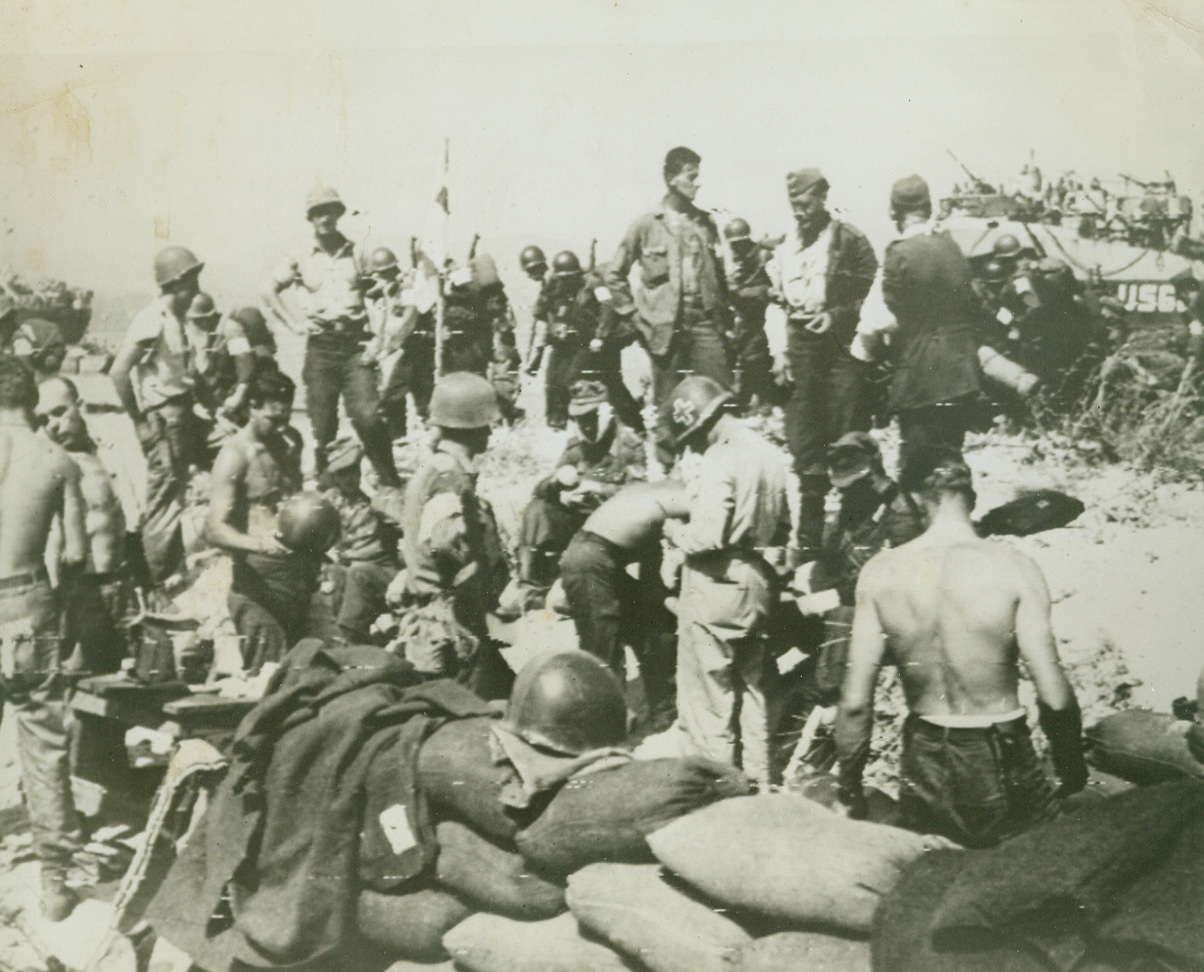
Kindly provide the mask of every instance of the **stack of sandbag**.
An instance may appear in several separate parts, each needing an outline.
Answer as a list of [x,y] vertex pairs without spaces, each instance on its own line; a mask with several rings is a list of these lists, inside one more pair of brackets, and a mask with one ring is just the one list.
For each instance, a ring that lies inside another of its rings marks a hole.
[[753,939],[740,925],[665,879],[658,865],[591,864],[569,878],[567,898],[570,909],[581,928],[651,972],[728,972],[731,962]]
[[689,885],[720,906],[738,910],[797,930],[832,929],[868,935],[878,903],[894,886],[903,871],[930,850],[954,846],[945,840],[874,823],[849,820],[800,797],[789,795],[764,795],[726,800],[674,822],[651,834],[648,840],[658,860]]
[[539,922],[521,922],[499,916],[481,913],[466,919],[444,936],[443,945],[454,960],[456,968],[471,972],[632,972],[632,967],[607,946],[589,940],[582,935],[574,918],[569,914]]
[[565,892],[562,886],[533,873],[519,853],[482,836],[461,821],[447,820],[436,824],[436,834],[439,850],[436,866],[436,876],[439,883],[478,910],[487,911],[521,920],[536,920],[554,917],[565,910]]
[[1204,780],[1204,764],[1195,759],[1187,745],[1186,734],[1193,723],[1177,719],[1172,715],[1145,710],[1133,709],[1109,715],[1085,731],[1087,762],[1103,772],[1140,785],[1148,785],[1188,778]]
[[432,885],[403,893],[384,894],[371,891],[362,891],[358,897],[356,921],[357,931],[368,947],[392,959],[426,963],[443,961],[449,958],[441,942],[445,934],[472,914],[475,910],[444,889]]
[[535,821],[518,833],[514,841],[527,862],[540,872],[561,879],[592,863],[652,863],[654,859],[647,835],[674,820],[710,804],[751,793],[751,784],[745,775],[730,766],[698,758],[637,761],[573,778],[564,784]]
[[728,972],[870,972],[872,965],[872,949],[869,942],[816,932],[781,932],[756,939],[735,953],[727,965]]

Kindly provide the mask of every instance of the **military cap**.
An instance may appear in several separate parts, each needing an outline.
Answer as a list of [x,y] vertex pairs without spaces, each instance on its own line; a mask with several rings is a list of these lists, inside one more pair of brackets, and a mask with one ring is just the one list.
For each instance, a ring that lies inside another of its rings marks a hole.
[[363,447],[356,439],[349,437],[342,437],[329,444],[326,448],[326,472],[333,472],[348,468],[358,467],[363,455]]
[[830,185],[822,173],[818,168],[803,168],[787,174],[786,181],[789,198],[795,198],[816,191],[827,191]]
[[913,174],[896,181],[891,190],[890,201],[892,208],[903,211],[912,211],[931,207],[931,196],[928,184],[922,177]]
[[850,432],[838,439],[828,450],[827,460],[830,480],[836,488],[845,488],[863,477],[876,467],[880,469],[882,460],[879,445],[872,436],[864,432]]
[[607,401],[607,393],[605,388],[600,382],[589,380],[582,380],[574,383],[571,390],[571,400],[568,408],[570,416],[577,416],[596,411],[601,405]]

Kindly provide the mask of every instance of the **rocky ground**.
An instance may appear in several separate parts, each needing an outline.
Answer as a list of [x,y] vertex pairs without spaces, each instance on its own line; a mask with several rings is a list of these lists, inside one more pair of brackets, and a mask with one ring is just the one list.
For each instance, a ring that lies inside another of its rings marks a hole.
[[[1199,641],[1204,625],[1204,598],[1196,592],[1204,552],[1204,493],[1191,483],[1098,460],[1098,453],[1073,440],[996,432],[972,438],[966,456],[975,473],[981,512],[1032,489],[1055,488],[1079,497],[1088,509],[1072,526],[1027,538],[1000,540],[1026,550],[1047,573],[1053,601],[1053,619],[1061,656],[1079,695],[1087,723],[1117,708],[1138,705],[1167,711],[1173,698],[1191,694],[1204,657]],[[106,968],[130,972],[132,959],[123,945],[99,966],[112,909],[102,900],[86,901],[67,922],[51,926],[38,916],[37,867],[19,847],[25,824],[20,802],[14,726],[11,717],[0,723],[0,860],[0,970],[51,967],[50,952],[69,969]],[[552,468],[566,437],[535,422],[499,432],[482,471],[482,490],[493,502],[504,533],[512,533],[533,483]],[[891,759],[901,705],[896,691],[880,709],[876,740],[885,758],[878,761],[875,778],[889,786]],[[526,647],[517,654],[540,651],[564,643],[567,628],[536,617],[510,632]],[[192,590],[196,603],[219,605],[224,599],[217,566]],[[161,972],[186,966],[181,957],[161,946],[152,965]],[[538,390],[529,387],[522,398],[533,413],[539,412]],[[896,447],[891,433],[882,433],[888,463]]]

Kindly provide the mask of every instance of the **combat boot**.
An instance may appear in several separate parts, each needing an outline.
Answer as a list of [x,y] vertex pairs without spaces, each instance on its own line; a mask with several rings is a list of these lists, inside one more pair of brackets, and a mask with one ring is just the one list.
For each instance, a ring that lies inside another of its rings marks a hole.
[[65,885],[63,868],[43,864],[41,873],[42,893],[42,913],[50,922],[60,922],[70,915],[79,901],[77,894]]

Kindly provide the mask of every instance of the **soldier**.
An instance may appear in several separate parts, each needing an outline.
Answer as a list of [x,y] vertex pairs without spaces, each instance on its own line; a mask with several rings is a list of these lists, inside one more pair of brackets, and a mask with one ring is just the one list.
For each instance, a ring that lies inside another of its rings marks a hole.
[[678,605],[677,709],[686,751],[740,767],[763,787],[772,782],[770,705],[778,672],[762,638],[778,594],[775,574],[763,556],[764,549],[783,544],[789,529],[785,464],[772,446],[729,414],[732,395],[708,377],[692,376],[679,383],[666,406],[676,447],[701,453],[701,460],[690,484],[689,521],[667,520],[663,534],[685,557]]
[[12,340],[12,352],[26,364],[40,381],[58,373],[62,366],[66,353],[66,344],[59,326],[53,322],[38,318],[24,320],[17,329]]
[[592,288],[585,287],[585,274],[577,256],[570,251],[563,251],[554,257],[550,274],[542,287],[539,300],[543,327],[537,335],[527,367],[528,374],[534,375],[538,370],[545,348],[549,349],[545,379],[545,419],[549,427],[560,430],[566,428],[572,387],[584,371],[591,344],[596,336],[600,309]]
[[279,371],[257,374],[248,391],[249,421],[226,442],[216,459],[212,476],[206,534],[210,543],[233,556],[233,580],[228,599],[229,612],[242,642],[243,669],[254,674],[267,662],[277,662],[304,634],[312,595],[317,588],[320,560],[288,549],[278,536],[278,515],[285,499],[301,490],[301,437],[289,423],[296,386]]
[[425,420],[435,379],[434,306],[437,296],[430,287],[421,287],[426,277],[405,280],[394,252],[382,246],[372,252],[369,262],[373,285],[367,296],[374,338],[364,353],[365,363],[377,364],[386,369],[380,406],[385,416],[390,438],[395,441],[407,435],[408,396],[412,395],[417,412]]
[[451,373],[437,380],[431,403],[431,423],[440,435],[433,452],[425,459],[407,485],[404,505],[403,551],[406,567],[398,644],[418,672],[441,677],[455,677],[485,699],[506,698],[513,676],[488,635],[486,616],[496,605],[509,576],[491,507],[475,492],[478,475],[477,458],[487,450],[492,424],[501,417],[495,390],[483,377],[466,373]]
[[214,431],[210,436],[210,449],[219,449],[225,438],[246,421],[246,396],[250,381],[259,369],[276,369],[276,342],[261,312],[256,307],[244,307],[225,315],[219,314],[210,295],[202,293],[195,296],[186,318],[204,336],[195,355],[198,402],[213,419]]
[[[690,513],[689,495],[680,482],[666,480],[656,483],[633,483],[625,486],[593,511],[569,544],[559,563],[566,600],[577,632],[580,648],[598,658],[619,677],[620,682],[626,682],[625,645],[631,646],[637,658],[649,712],[648,729],[651,734],[667,730],[677,718],[674,688],[676,641],[674,616],[665,606],[666,591],[660,577],[663,529],[667,519],[685,517]],[[628,571],[632,564],[638,565],[638,579]]]
[[199,291],[199,276],[204,264],[188,249],[171,245],[161,250],[154,260],[154,274],[161,295],[134,317],[109,374],[118,396],[133,423],[147,463],[146,503],[140,532],[152,583],[160,587],[184,567],[184,550],[181,520],[189,479],[189,467],[203,454],[205,430],[195,411],[197,382],[194,361],[202,336],[197,329],[187,326],[187,312]]
[[802,169],[787,175],[786,182],[795,223],[767,266],[775,301],[784,306],[788,319],[786,357],[774,365],[790,389],[786,409],[786,432],[800,489],[797,541],[800,561],[814,560],[822,539],[825,498],[829,489],[826,468],[826,451],[842,434],[870,429],[873,407],[868,365],[849,351],[856,335],[862,306],[879,266],[869,243],[857,229],[831,216],[826,207],[829,183],[818,169]]
[[947,232],[937,232],[931,222],[931,198],[926,181],[915,175],[897,181],[891,191],[891,215],[901,235],[887,249],[882,286],[885,303],[899,324],[894,341],[895,367],[889,392],[890,408],[898,417],[901,442],[899,483],[904,490],[915,491],[938,462],[958,458],[981,385],[975,329],[978,311],[970,282],[971,272],[965,257]]
[[989,847],[1057,814],[1059,804],[1034,752],[1017,691],[1021,658],[1036,687],[1041,720],[1064,796],[1082,790],[1088,779],[1081,746],[1081,717],[1075,695],[1061,667],[1050,622],[1050,600],[1044,576],[1028,556],[997,542],[979,539],[970,517],[975,497],[968,468],[960,462],[944,462],[929,472],[921,492],[930,526],[919,539],[869,560],[858,582],[850,655],[835,730],[840,769],[839,800],[855,816],[865,815],[861,778],[869,753],[876,673],[886,659],[898,669],[910,711],[903,727],[900,804],[905,827],[940,834],[971,847]]
[[[662,172],[668,191],[658,207],[632,222],[605,273],[605,283],[613,298],[599,336],[603,340],[623,340],[634,333],[651,359],[654,398],[662,403],[684,374],[706,375],[727,388],[733,383],[724,333],[728,330],[727,294],[722,262],[718,254],[719,233],[711,216],[693,203],[698,191],[700,156],[689,148],[677,147],[667,153]],[[637,262],[640,268],[634,289],[628,277]]]
[[[295,331],[307,334],[303,379],[306,391],[306,403],[315,442],[316,472],[323,471],[327,446],[337,437],[340,397],[382,486],[400,486],[387,428],[379,409],[378,375],[374,365],[366,363],[363,356],[371,337],[363,297],[360,265],[350,240],[338,230],[338,221],[347,209],[334,189],[318,187],[307,197],[306,215],[313,228],[314,240],[310,247],[290,260],[277,276],[264,299],[268,308]],[[280,294],[291,289],[301,294],[308,323],[303,326],[295,323]]]
[[339,541],[331,553],[335,562],[332,572],[337,576],[336,621],[340,635],[352,644],[369,644],[372,624],[387,610],[386,592],[399,571],[398,552],[399,533],[374,506],[362,489],[360,467],[364,452],[358,442],[350,438],[342,438],[331,444],[327,465],[320,485],[326,498],[338,512],[341,526]]
[[746,219],[736,218],[728,222],[722,231],[731,259],[728,282],[732,329],[729,341],[732,353],[736,400],[745,409],[755,401],[763,406],[775,403],[779,397],[772,371],[772,358],[765,332],[765,318],[771,283],[765,268],[765,250],[751,239],[751,231]]
[[[41,382],[35,415],[49,439],[66,450],[79,469],[81,494],[84,503],[87,555],[84,569],[66,607],[66,628],[69,644],[77,654],[70,667],[82,673],[99,674],[117,671],[128,651],[122,622],[127,610],[129,589],[125,553],[126,525],[122,507],[114,491],[109,470],[102,464],[81,412],[80,396],[74,383],[62,375]],[[58,562],[57,549],[63,541],[61,526],[55,533],[48,562]]]
[[532,499],[523,514],[518,536],[519,584],[524,591],[523,608],[539,607],[555,580],[559,558],[589,513],[629,482],[645,478],[647,457],[644,440],[617,419],[608,403],[606,389],[597,381],[581,380],[574,385],[568,411],[576,429],[558,463],[556,472],[536,485]]
[[539,246],[531,245],[524,248],[520,254],[520,265],[527,277],[534,282],[543,285],[548,270],[548,266],[545,254]]
[[[39,396],[33,373],[14,356],[0,356],[0,661],[0,687],[17,721],[19,763],[41,873],[43,913],[52,921],[61,921],[71,912],[78,899],[63,881],[76,843],[77,824],[70,782],[61,618],[62,606],[71,600],[74,583],[86,560],[87,548],[79,468],[61,447],[34,431],[34,410]],[[60,583],[52,589],[45,565],[48,538],[56,517],[63,523],[63,541],[57,570]]]

